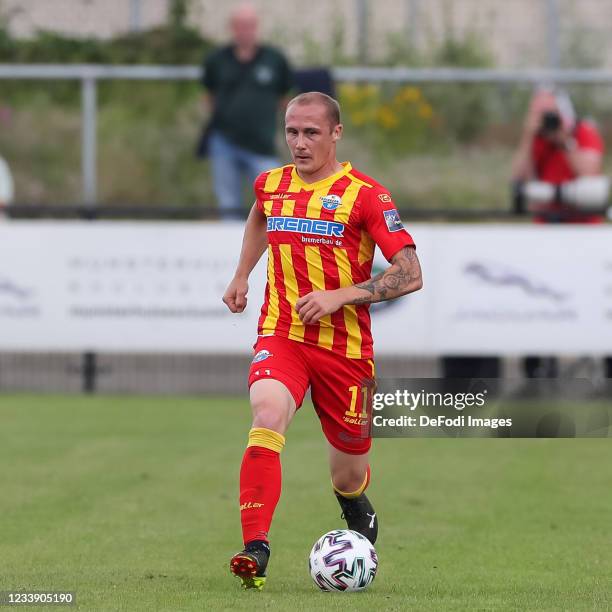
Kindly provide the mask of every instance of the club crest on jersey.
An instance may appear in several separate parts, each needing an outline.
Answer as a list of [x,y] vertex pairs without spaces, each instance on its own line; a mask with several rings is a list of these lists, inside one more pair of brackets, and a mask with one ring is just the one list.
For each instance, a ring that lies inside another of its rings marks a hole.
[[332,195],[321,196],[322,206],[327,210],[331,211],[335,210],[340,206],[341,202],[341,197],[337,195],[332,194]]
[[263,350],[258,351],[254,357],[252,361],[252,363],[257,363],[262,361],[274,355],[272,353],[265,349],[261,349]]
[[271,82],[274,76],[273,70],[269,66],[265,65],[260,65],[256,67],[254,72],[256,81],[261,84],[267,84]]
[[403,225],[400,218],[399,213],[396,209],[392,209],[383,211],[384,218],[389,232],[394,232],[399,231],[404,229]]

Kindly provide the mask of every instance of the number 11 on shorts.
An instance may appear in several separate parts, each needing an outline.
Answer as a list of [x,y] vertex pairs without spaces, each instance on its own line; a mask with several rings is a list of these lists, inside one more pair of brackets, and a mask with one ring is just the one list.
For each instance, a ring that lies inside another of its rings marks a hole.
[[[350,408],[345,412],[346,417],[366,419],[368,416],[367,412],[368,388],[367,386],[360,387],[356,386],[350,386],[348,389],[351,394]],[[361,390],[361,397],[362,395],[361,404],[361,412],[357,414],[357,400]]]

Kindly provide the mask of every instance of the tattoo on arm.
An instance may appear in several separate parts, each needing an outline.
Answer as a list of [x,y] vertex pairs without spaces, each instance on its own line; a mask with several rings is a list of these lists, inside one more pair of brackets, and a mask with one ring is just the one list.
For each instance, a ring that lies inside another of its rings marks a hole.
[[392,265],[385,271],[362,283],[355,285],[357,288],[365,290],[368,294],[354,299],[350,303],[355,305],[378,302],[392,299],[419,289],[422,285],[420,265],[414,247],[405,247],[392,258]]

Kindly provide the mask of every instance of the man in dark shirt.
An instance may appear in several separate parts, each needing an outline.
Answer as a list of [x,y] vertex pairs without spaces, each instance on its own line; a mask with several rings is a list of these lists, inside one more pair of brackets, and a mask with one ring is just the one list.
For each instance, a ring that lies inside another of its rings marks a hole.
[[242,183],[246,178],[251,184],[260,173],[279,165],[275,157],[275,138],[277,113],[292,85],[292,73],[287,60],[279,50],[260,43],[258,37],[258,18],[251,5],[242,5],[233,11],[230,18],[231,43],[212,52],[205,60],[202,83],[207,92],[206,99],[211,109],[211,127],[209,145],[214,185],[222,219],[243,218]]

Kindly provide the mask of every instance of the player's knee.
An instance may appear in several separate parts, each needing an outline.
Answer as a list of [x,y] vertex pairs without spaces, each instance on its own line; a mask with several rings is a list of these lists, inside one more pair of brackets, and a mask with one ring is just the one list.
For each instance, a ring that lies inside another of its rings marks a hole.
[[263,380],[255,382],[251,387],[250,399],[253,415],[253,427],[257,427],[270,429],[279,433],[284,434],[288,426],[290,420],[295,410],[295,403],[289,392],[283,384],[275,380]]
[[286,431],[288,423],[288,411],[281,403],[265,398],[260,398],[252,402],[253,416],[253,427],[265,428],[282,434]]

